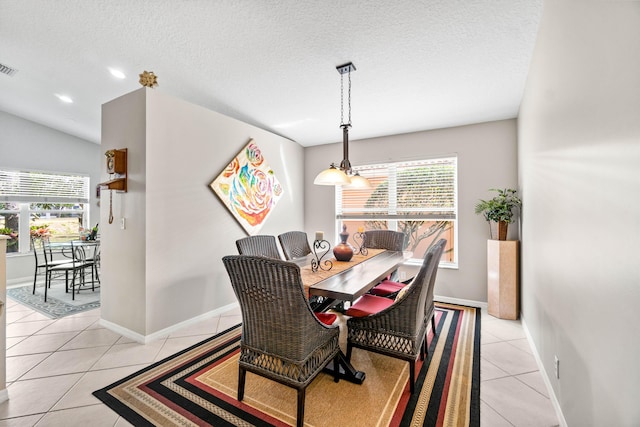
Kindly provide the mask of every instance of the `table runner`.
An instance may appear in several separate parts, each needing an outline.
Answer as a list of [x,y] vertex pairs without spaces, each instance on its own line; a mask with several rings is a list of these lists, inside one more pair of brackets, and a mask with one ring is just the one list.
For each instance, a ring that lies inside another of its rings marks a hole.
[[305,290],[308,296],[310,286],[318,283],[337,274],[386,251],[385,249],[367,249],[367,255],[355,254],[349,262],[338,261],[334,258],[329,258],[333,263],[331,270],[327,271],[320,269],[314,273],[311,269],[311,265],[306,265],[301,268],[301,276]]

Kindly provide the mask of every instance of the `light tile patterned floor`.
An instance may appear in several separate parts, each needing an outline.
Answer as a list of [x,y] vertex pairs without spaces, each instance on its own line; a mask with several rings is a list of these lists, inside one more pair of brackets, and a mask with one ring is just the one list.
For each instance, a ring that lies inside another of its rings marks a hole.
[[[92,392],[240,322],[239,309],[179,330],[167,337],[146,345],[139,344],[99,326],[99,309],[56,320],[50,320],[29,308],[9,299],[7,305],[7,380],[10,399],[0,405],[0,426],[115,426],[120,427],[131,425],[91,395]],[[552,427],[559,423],[519,321],[499,320],[483,313],[482,321],[481,378],[481,427],[520,426]]]
[[550,427],[559,425],[557,416],[550,400],[549,395],[520,321],[501,320],[489,315],[483,310],[481,324],[481,427],[508,427],[513,426]]

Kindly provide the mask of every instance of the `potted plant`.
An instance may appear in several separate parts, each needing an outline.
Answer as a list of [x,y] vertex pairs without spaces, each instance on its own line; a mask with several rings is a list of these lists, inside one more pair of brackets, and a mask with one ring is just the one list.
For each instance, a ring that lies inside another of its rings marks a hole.
[[512,189],[492,189],[489,191],[494,191],[498,193],[496,196],[488,200],[481,200],[476,204],[475,211],[476,214],[482,214],[489,223],[491,239],[506,240],[508,224],[513,222],[514,212],[514,208],[520,208],[522,203],[521,200],[516,194],[516,190]]
[[7,253],[12,252],[17,252],[18,250],[18,234],[14,232],[11,228],[0,228],[0,235],[6,235],[10,238],[7,242]]

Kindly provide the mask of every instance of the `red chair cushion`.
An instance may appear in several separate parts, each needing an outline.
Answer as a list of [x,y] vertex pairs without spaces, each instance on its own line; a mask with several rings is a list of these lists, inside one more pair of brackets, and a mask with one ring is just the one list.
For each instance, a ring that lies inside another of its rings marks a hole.
[[335,314],[327,313],[314,313],[320,322],[325,323],[323,324],[329,325],[333,324],[337,317]]
[[388,307],[394,303],[393,299],[386,298],[369,294],[365,294],[348,309],[345,314],[354,317],[363,317],[380,311]]
[[401,289],[407,285],[400,282],[396,282],[385,280],[371,289],[370,293],[374,295],[383,296],[388,296],[397,292]]

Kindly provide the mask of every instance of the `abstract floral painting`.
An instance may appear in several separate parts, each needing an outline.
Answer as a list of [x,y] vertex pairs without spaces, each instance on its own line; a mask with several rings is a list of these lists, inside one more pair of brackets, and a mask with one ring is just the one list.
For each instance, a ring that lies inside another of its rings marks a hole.
[[267,163],[258,147],[252,139],[248,144],[243,148],[222,172],[210,185],[210,186],[249,235],[257,234],[282,195],[283,190],[273,171]]

